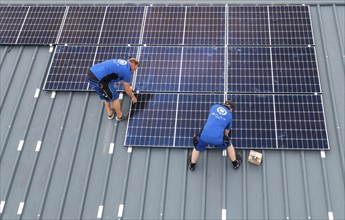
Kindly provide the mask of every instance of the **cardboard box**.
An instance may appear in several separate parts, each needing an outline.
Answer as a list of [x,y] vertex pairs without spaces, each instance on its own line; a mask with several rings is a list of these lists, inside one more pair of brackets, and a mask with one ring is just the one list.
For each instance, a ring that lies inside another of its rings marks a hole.
[[260,165],[262,160],[262,154],[258,152],[251,150],[250,150],[248,158],[248,162],[256,165]]

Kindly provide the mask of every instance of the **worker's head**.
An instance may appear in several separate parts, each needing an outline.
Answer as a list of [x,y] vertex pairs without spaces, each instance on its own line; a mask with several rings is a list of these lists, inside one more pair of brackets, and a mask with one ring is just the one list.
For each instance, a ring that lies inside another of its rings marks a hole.
[[235,102],[231,100],[228,100],[223,104],[230,109],[232,111],[234,111],[235,106],[236,106]]
[[140,65],[139,61],[138,60],[134,58],[131,58],[127,61],[129,61],[131,68],[132,72],[135,72],[136,70]]

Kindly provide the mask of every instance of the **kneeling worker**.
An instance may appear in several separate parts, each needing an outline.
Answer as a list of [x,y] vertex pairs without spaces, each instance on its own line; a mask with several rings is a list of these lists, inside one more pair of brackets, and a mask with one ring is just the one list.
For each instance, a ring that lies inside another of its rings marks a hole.
[[229,100],[222,104],[216,104],[211,107],[207,121],[203,129],[200,134],[194,136],[194,148],[191,155],[189,157],[189,168],[192,172],[195,168],[200,152],[204,150],[207,145],[212,145],[217,147],[223,150],[227,149],[228,154],[232,164],[234,170],[238,169],[242,161],[242,157],[239,153],[235,154],[235,150],[233,146],[229,137],[229,133],[231,129],[232,125],[232,113],[235,107],[235,102]]
[[[124,87],[126,93],[131,99],[134,105],[137,101],[137,100],[131,89],[130,84],[132,75],[140,65],[138,61],[134,58],[130,58],[128,61],[120,59],[107,60],[103,62],[96,64],[90,68],[90,70],[87,76],[87,80],[100,97],[100,99],[104,100],[105,107],[108,115],[108,119],[113,119],[116,111],[116,120],[119,121],[129,118],[127,117],[129,116],[122,113],[119,99],[119,95],[114,86],[114,83],[121,81]],[[110,103],[112,103],[114,110],[111,107]]]

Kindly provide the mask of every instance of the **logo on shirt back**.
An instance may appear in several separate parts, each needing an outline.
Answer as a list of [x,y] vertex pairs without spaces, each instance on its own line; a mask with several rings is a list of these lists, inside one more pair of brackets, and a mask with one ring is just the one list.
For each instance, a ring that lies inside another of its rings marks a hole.
[[127,61],[125,60],[120,59],[116,61],[121,65],[126,65],[127,63]]
[[226,109],[222,107],[219,107],[218,106],[217,111],[220,115],[226,115],[227,113]]

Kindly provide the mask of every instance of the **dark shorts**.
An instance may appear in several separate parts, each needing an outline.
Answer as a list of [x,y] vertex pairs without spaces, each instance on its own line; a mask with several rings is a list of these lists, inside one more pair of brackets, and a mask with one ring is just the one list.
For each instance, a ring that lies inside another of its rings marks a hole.
[[[105,87],[103,89],[99,87],[99,82],[95,81],[98,80],[90,70],[87,77],[87,80],[91,86],[97,93],[99,96],[101,100],[105,100],[107,102],[111,102],[118,99],[119,97],[119,95],[114,86],[114,83],[111,82]],[[107,98],[105,98],[103,94],[107,95]]]
[[205,148],[209,145],[217,147],[222,150],[225,150],[233,143],[229,142],[228,146],[226,146],[222,143],[217,145],[213,143],[202,140],[200,137],[197,137],[197,142],[198,140],[197,146],[196,144],[195,148],[197,151],[201,151],[205,150]]

